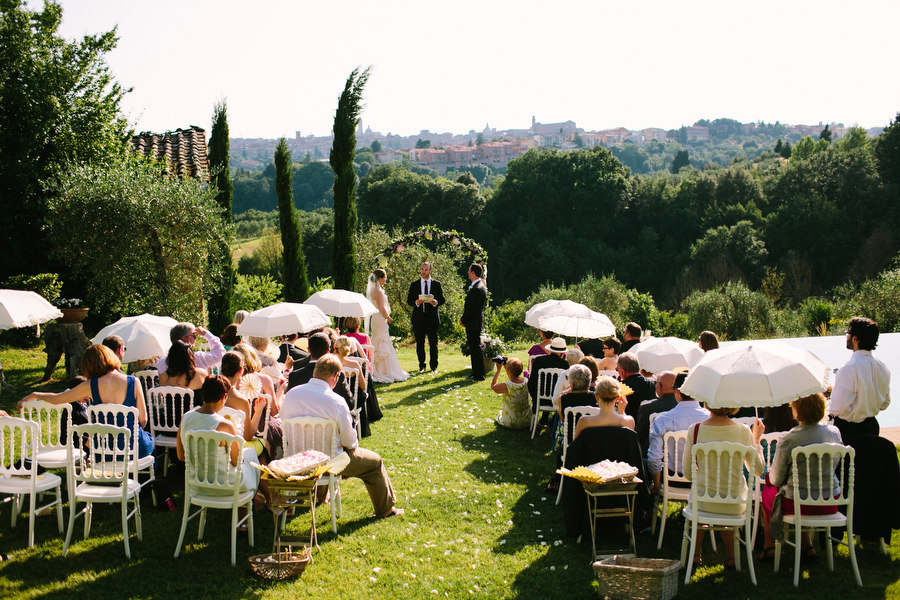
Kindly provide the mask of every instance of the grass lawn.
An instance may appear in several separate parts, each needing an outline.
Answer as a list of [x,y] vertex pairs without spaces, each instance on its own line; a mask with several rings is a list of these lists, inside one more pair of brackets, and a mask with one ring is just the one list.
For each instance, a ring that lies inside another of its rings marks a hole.
[[237,240],[232,245],[232,256],[235,268],[236,268],[241,257],[253,255],[252,254],[261,243],[262,237],[256,237]]
[[[0,598],[122,598],[126,597],[209,598],[464,598],[596,598],[597,586],[590,563],[590,542],[579,544],[565,537],[561,511],[544,489],[554,464],[547,432],[532,441],[526,432],[504,431],[493,424],[500,402],[487,383],[468,382],[468,361],[450,344],[442,351],[440,373],[414,376],[406,382],[378,387],[379,399],[385,415],[362,445],[382,455],[406,515],[381,521],[370,519],[372,507],[361,481],[353,479],[343,482],[343,518],[339,520],[337,536],[331,532],[329,511],[323,507],[316,513],[321,551],[300,579],[273,583],[253,576],[245,562],[248,556],[269,551],[274,530],[268,511],[256,511],[256,546],[250,549],[245,535],[238,538],[238,567],[230,567],[227,511],[210,511],[205,540],[197,544],[195,524],[190,525],[181,557],[173,558],[183,508],[180,493],[176,493],[177,512],[156,512],[148,498],[143,501],[144,533],[142,542],[132,535],[132,561],[125,560],[118,509],[96,506],[91,537],[84,542],[79,521],[68,557],[60,557],[63,543],[52,516],[37,519],[35,548],[26,549],[26,522],[9,529],[8,507],[0,508],[0,551],[14,555],[11,561],[0,564]],[[900,542],[895,535],[888,557],[867,546],[857,552],[865,588],[856,587],[845,551],[838,550],[833,574],[823,565],[805,569],[797,597],[900,598]],[[774,598],[793,593],[791,561],[774,575],[771,565],[755,562],[759,586],[751,586],[747,572],[726,572],[707,542],[704,553],[707,563],[681,591],[681,598]],[[11,409],[26,390],[35,386],[43,371],[42,351],[0,350],[8,382],[18,388],[0,395],[0,408]],[[660,553],[648,532],[637,535],[640,556],[678,558],[682,521],[677,516],[667,525],[666,542]],[[406,348],[400,352],[401,365],[413,370],[417,363],[413,350]],[[293,518],[288,531],[301,532],[308,523],[306,512]],[[43,389],[59,389],[58,381]]]

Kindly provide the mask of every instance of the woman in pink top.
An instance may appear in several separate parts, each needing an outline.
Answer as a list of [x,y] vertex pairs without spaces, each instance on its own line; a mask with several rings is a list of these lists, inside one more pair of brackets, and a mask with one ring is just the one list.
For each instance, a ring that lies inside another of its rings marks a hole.
[[[343,317],[343,327],[346,333],[344,335],[355,340],[364,346],[371,346],[372,344],[370,338],[365,334],[359,333],[360,319],[356,317]],[[372,358],[371,349],[367,348],[365,350],[367,359],[371,362]]]

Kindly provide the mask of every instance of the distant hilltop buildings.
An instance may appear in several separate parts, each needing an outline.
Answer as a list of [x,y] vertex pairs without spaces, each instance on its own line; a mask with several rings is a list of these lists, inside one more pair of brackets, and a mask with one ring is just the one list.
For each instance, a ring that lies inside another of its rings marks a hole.
[[[675,130],[653,128],[630,130],[623,127],[587,132],[571,120],[558,123],[540,123],[532,116],[531,128],[499,130],[487,126],[480,132],[471,129],[467,134],[437,133],[422,129],[417,135],[401,136],[389,133],[385,135],[360,124],[356,134],[358,148],[380,146],[381,150],[374,152],[377,162],[383,164],[408,159],[415,164],[435,169],[440,173],[472,164],[482,164],[495,168],[504,168],[511,161],[533,148],[552,147],[562,149],[591,148],[599,145],[608,147],[631,142],[639,146],[654,140],[663,142],[675,139],[687,143],[701,143],[715,137],[708,121],[700,121],[694,125]],[[232,166],[239,168],[258,169],[271,162],[276,140],[264,139],[232,138],[230,142]],[[808,136],[818,137],[826,125],[768,125],[761,123],[742,123],[726,119],[712,122],[713,127],[719,121],[726,121],[732,129],[739,128],[739,134],[748,137],[763,133],[772,136],[773,126],[785,140],[793,140]],[[299,130],[293,139],[287,142],[296,160],[308,155],[314,160],[327,160],[333,141],[333,136],[302,136]],[[848,129],[842,123],[828,124],[833,140],[842,137]],[[873,137],[881,133],[881,128],[873,128],[866,133]]]

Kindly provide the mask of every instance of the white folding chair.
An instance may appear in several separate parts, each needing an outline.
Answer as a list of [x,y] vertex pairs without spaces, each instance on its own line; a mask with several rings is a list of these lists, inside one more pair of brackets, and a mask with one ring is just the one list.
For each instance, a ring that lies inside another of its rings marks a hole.
[[651,532],[654,534],[658,515],[661,515],[657,549],[661,549],[667,519],[669,502],[687,502],[690,497],[690,491],[691,481],[685,477],[682,458],[687,436],[687,430],[665,432],[663,438],[663,466],[661,474],[661,486],[657,496],[653,514]]
[[[66,468],[67,463],[67,452],[62,433],[64,431],[70,432],[67,440],[71,441],[71,407],[67,404],[53,404],[40,400],[31,400],[23,402],[20,412],[20,417],[37,424],[39,433],[36,459],[40,466],[50,469]],[[83,454],[77,450],[73,458],[79,463]]]
[[150,389],[159,386],[159,371],[153,369],[139,371],[134,373],[134,377],[136,377],[141,384],[144,393],[144,397],[148,399],[148,393]]
[[139,412],[137,408],[107,403],[88,406],[88,417],[90,423],[105,424],[129,428],[132,432],[131,448],[134,450],[138,473],[146,473],[148,477],[141,487],[150,485],[153,504],[157,506],[157,500],[153,486],[155,479],[155,458],[153,454],[143,457],[138,457],[138,446]]
[[350,410],[356,430],[358,439],[362,438],[361,427],[361,408],[358,404],[358,387],[359,389],[358,373],[355,369],[348,367],[342,367],[342,372],[347,380],[353,402],[353,406]]
[[[86,540],[90,532],[93,503],[120,503],[124,545],[126,557],[131,558],[128,527],[128,519],[134,516],[138,541],[142,539],[142,527],[139,496],[140,486],[137,480],[137,461],[133,460],[133,450],[128,449],[133,433],[128,428],[99,424],[73,426],[73,434],[77,439],[80,447],[86,447],[89,460],[75,463],[72,445],[68,447],[69,461],[67,472],[70,513],[67,533],[62,555],[67,555],[77,516],[84,515],[84,536]],[[87,505],[80,511],[76,511],[79,500]],[[128,504],[133,499],[134,509],[128,512]]]
[[163,453],[163,475],[167,474],[168,458],[168,449],[176,447],[176,437],[182,416],[192,408],[194,392],[190,389],[173,386],[159,386],[149,390],[147,398],[147,407],[151,429],[154,439],[155,448],[161,448]]
[[762,476],[752,478],[754,482],[754,512],[751,545],[755,547],[756,539],[760,524],[762,499],[761,498],[761,493],[765,483],[766,476],[771,466],[775,453],[778,441],[784,436],[786,432],[763,433],[760,439],[760,445],[763,451],[763,459],[765,466],[764,472]]
[[[706,530],[734,529],[734,553],[736,570],[741,571],[740,541],[744,542],[751,582],[756,585],[752,549],[750,543],[752,520],[751,500],[743,473],[744,463],[752,464],[757,452],[754,447],[732,442],[712,442],[692,445],[691,463],[693,480],[688,504],[683,509],[685,524],[680,562],[686,566],[685,584],[689,584],[693,561],[689,558],[695,555],[698,529],[702,526]],[[741,512],[732,514],[707,511],[700,508],[698,503],[735,504],[742,508]],[[739,532],[742,526],[744,530],[743,540]]]
[[535,437],[540,416],[542,411],[551,411],[555,410],[552,402],[554,389],[558,379],[565,370],[560,368],[545,368],[538,371],[538,380],[535,405],[532,416],[532,440]]
[[[41,433],[37,424],[23,419],[8,417],[0,417],[0,493],[11,495],[3,501],[12,503],[11,527],[15,527],[17,517],[22,507],[22,496],[27,495],[29,499],[28,518],[28,547],[34,546],[34,521],[37,512],[55,506],[57,511],[57,518],[60,535],[63,531],[63,520],[61,498],[61,477],[51,473],[37,474],[38,463],[34,458],[38,452],[38,439]],[[37,507],[38,495],[45,494],[55,490],[55,501],[44,506]]]
[[[179,557],[188,522],[199,515],[198,541],[203,538],[208,508],[231,509],[231,565],[236,566],[236,538],[238,527],[246,522],[250,546],[254,546],[254,532],[252,502],[257,489],[242,489],[243,449],[244,440],[241,436],[215,431],[188,431],[182,439],[185,452],[185,480],[184,511],[180,533],[174,556]],[[239,458],[236,465],[232,464],[230,451],[233,445],[237,445]],[[238,520],[238,508],[246,507],[246,515]],[[201,507],[191,514],[191,504]]]
[[367,358],[370,363],[374,361],[374,357],[375,349],[373,345],[369,344],[359,344],[366,352]]
[[[563,465],[565,464],[568,446],[571,442],[574,436],[575,427],[578,421],[582,416],[598,414],[600,411],[599,407],[585,406],[569,407],[564,410],[563,429],[563,443],[561,460]],[[564,485],[559,485],[556,502],[557,506],[561,501]]]
[[[284,453],[285,457],[307,450],[317,450],[333,458],[341,453],[338,428],[336,421],[314,417],[294,417],[283,421],[283,431]],[[341,518],[341,476],[329,473],[317,482],[319,486],[328,486],[331,508],[332,526],[333,532],[337,533],[337,518]]]
[[[794,546],[794,587],[799,586],[800,564],[802,552],[801,536],[804,529],[811,532],[824,531],[827,537],[825,545],[828,569],[834,571],[832,542],[847,545],[856,583],[863,586],[856,557],[853,528],[854,490],[855,472],[854,468],[855,450],[851,447],[833,443],[824,443],[797,447],[792,450],[792,485],[794,509],[794,515],[783,515],[786,543]],[[840,512],[824,515],[802,515],[802,506],[827,507],[846,506],[846,516]],[[778,572],[783,544],[776,539],[773,571]],[[848,542],[830,536],[833,527],[845,527]],[[789,525],[794,527],[794,541],[790,541],[787,534]],[[836,495],[834,489],[840,490]]]

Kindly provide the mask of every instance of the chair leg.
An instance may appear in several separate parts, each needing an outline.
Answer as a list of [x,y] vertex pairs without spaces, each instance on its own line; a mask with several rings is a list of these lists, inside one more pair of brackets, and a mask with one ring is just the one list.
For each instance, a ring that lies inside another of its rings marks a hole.
[[88,502],[86,505],[84,515],[84,537],[86,540],[89,536],[92,523],[92,503]]
[[[748,569],[750,573],[751,581],[755,586],[757,584],[753,559],[753,549],[754,547],[750,539],[751,535],[751,531],[749,529],[745,531],[745,538],[744,540],[748,565]],[[739,566],[740,562],[735,563]]]
[[686,570],[684,584],[687,585],[690,581],[690,577],[693,565],[693,556],[695,555],[697,538],[697,532],[698,526],[697,522],[694,518],[691,522],[691,527],[690,550],[688,555],[685,560],[686,566]]
[[71,494],[69,505],[70,513],[68,527],[63,549],[62,556],[66,556],[70,545],[75,523],[75,521],[77,514],[77,504],[75,499]]
[[777,573],[779,571],[781,554],[782,552],[782,547],[783,545],[781,541],[775,540],[774,565],[773,572]]
[[329,482],[329,491],[331,506],[331,512],[332,528],[335,535],[337,532],[336,517],[337,519],[337,505],[340,501],[335,490],[336,488],[335,482],[333,476]]
[[[660,521],[660,525],[658,542],[657,549],[661,549],[662,544],[664,537],[665,528],[667,520],[667,515],[668,501],[665,497],[662,503],[662,515]],[[655,519],[655,512],[654,517]]]
[[[834,571],[833,552],[833,546],[831,534],[831,529],[827,528],[825,531],[826,559],[827,566],[830,571]],[[848,536],[848,549],[852,546],[856,546],[852,542],[854,536]]]
[[735,527],[732,531],[733,537],[733,552],[735,563],[735,571],[741,572],[740,536],[739,537],[740,529]]
[[[563,492],[563,486],[564,480],[561,475],[560,483],[559,481],[559,483],[557,496],[555,504],[558,505],[560,504]],[[564,465],[564,460],[563,463]]]
[[128,503],[126,498],[121,503],[121,512],[123,535],[126,556],[129,560],[131,559],[128,526]]
[[140,503],[139,492],[135,492],[135,524],[137,536],[138,541],[142,541],[142,519]]
[[11,528],[15,528],[17,520],[17,517],[20,511],[21,499],[21,495],[17,494],[12,497],[11,514]]
[[[247,524],[248,538],[249,544],[252,548],[255,544],[254,539],[254,528],[253,511],[253,507],[252,499],[248,502],[247,509],[248,516]],[[285,510],[285,517],[287,513]]]
[[37,494],[38,493],[29,494],[29,508],[30,506],[28,522],[28,547],[31,548],[34,544],[34,525],[36,506]]
[[236,543],[238,520],[238,507],[234,505],[231,512],[231,529],[230,533],[231,547],[230,558],[231,556],[231,565],[236,567]]
[[[857,560],[855,549],[855,544],[851,543],[848,546],[851,564],[857,584],[857,585],[861,587],[863,586]],[[853,536],[849,534],[852,529],[852,524],[848,523],[848,540],[852,540]],[[829,539],[829,541],[829,547],[831,544]]]
[[176,559],[180,554],[189,519],[189,514],[191,505],[190,500],[189,491],[186,490],[184,500],[184,509],[181,527],[179,536],[174,555]]
[[794,551],[795,555],[794,566],[794,578],[793,582],[795,587],[799,587],[799,581],[801,561],[802,537],[802,526],[799,520],[799,510],[798,512],[798,520],[795,524],[794,528],[795,534],[795,546]]
[[207,507],[202,507],[201,509],[199,522],[198,541],[202,540],[203,538],[205,528],[207,513]]
[[59,486],[55,490],[56,501],[54,503],[56,507],[58,527],[60,534],[62,534],[64,530],[63,517],[63,512],[61,500],[61,490]]

